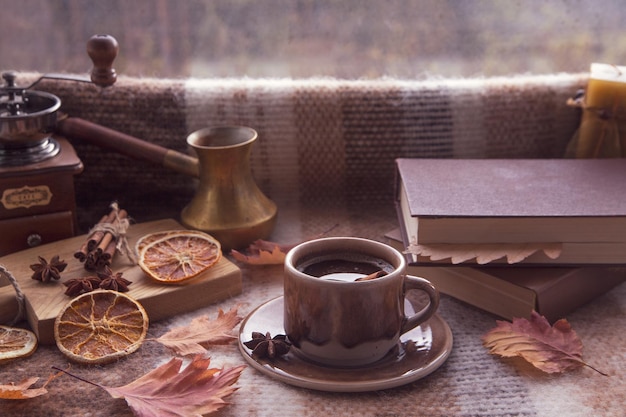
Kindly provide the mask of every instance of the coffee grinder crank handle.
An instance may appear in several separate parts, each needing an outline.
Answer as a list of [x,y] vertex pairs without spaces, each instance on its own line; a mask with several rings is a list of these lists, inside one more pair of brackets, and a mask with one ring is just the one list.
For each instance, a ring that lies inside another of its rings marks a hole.
[[[86,120],[74,117],[60,117],[56,125],[55,132],[71,140],[74,139],[93,144],[125,155],[133,158],[158,164],[183,174],[195,177],[199,177],[199,171],[197,159],[182,153],[159,146]],[[116,82],[117,76],[113,63],[120,49],[115,38],[109,35],[93,35],[87,43],[87,52],[93,63],[93,68],[89,78],[73,77],[68,77],[64,75],[48,74],[36,81],[33,85],[44,78],[61,79],[91,82],[101,87],[109,87]]]

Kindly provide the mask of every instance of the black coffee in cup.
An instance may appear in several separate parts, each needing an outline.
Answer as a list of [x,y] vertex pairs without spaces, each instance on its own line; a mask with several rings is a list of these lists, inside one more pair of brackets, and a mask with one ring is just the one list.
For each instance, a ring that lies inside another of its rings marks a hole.
[[380,271],[384,272],[380,276],[393,272],[394,268],[391,264],[382,259],[359,253],[335,253],[330,255],[320,255],[312,256],[304,260],[297,267],[298,270],[308,275],[326,280],[341,281],[352,282],[371,275]]

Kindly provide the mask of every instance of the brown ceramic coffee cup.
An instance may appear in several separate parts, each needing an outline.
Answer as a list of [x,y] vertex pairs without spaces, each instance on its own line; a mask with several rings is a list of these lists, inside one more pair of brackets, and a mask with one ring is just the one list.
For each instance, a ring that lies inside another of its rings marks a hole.
[[[427,279],[406,275],[406,261],[403,255],[393,248],[382,243],[366,239],[347,237],[333,237],[313,240],[302,243],[288,252],[285,262],[284,289],[284,327],[295,353],[307,359],[324,365],[353,367],[371,364],[381,359],[397,346],[401,335],[416,327],[432,316],[438,308],[439,292]],[[408,318],[405,314],[405,293],[410,290],[421,290],[428,296],[429,302],[423,309]]]

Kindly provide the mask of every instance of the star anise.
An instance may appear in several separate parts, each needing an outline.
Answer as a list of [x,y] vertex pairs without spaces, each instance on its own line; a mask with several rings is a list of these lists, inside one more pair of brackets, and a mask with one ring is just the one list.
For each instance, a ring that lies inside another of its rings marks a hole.
[[71,297],[75,297],[82,294],[92,291],[99,288],[101,280],[98,276],[88,276],[87,277],[71,279],[63,283],[67,288],[65,294]]
[[32,279],[44,282],[48,282],[52,280],[59,280],[61,272],[63,272],[67,266],[66,262],[62,261],[58,255],[52,256],[52,260],[48,263],[45,258],[38,255],[39,263],[33,264],[29,266],[34,272],[31,277]]
[[284,355],[290,350],[291,343],[287,339],[287,335],[277,335],[272,338],[269,332],[265,334],[258,332],[252,332],[252,340],[243,343],[245,346],[252,350],[252,354],[254,357],[261,358],[265,357],[269,358],[273,358]]
[[121,292],[125,292],[130,291],[128,287],[132,282],[122,277],[123,272],[113,273],[107,265],[104,270],[104,271],[97,274],[100,279],[101,279],[100,286],[101,289],[111,290]]

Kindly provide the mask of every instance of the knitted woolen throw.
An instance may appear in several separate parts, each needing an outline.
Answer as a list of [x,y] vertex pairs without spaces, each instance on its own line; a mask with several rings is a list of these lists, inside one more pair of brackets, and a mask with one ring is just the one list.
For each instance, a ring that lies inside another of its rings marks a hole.
[[[305,205],[313,201],[344,205],[393,199],[395,157],[467,158],[560,158],[579,121],[579,111],[564,104],[587,81],[588,74],[562,74],[541,76],[520,76],[512,78],[404,80],[385,79],[365,81],[322,79],[293,80],[289,79],[203,79],[169,80],[120,77],[114,86],[103,89],[89,84],[61,81],[44,81],[36,87],[61,97],[63,112],[180,152],[187,152],[186,136],[197,129],[219,125],[246,125],[258,130],[259,138],[252,149],[251,164],[257,183],[271,199]],[[176,217],[193,195],[196,182],[187,177],[157,165],[129,158],[87,143],[72,141],[86,168],[76,179],[80,223],[83,229],[96,222],[111,201],[116,200],[140,221],[169,216]],[[27,74],[19,80],[23,84],[35,75]]]

